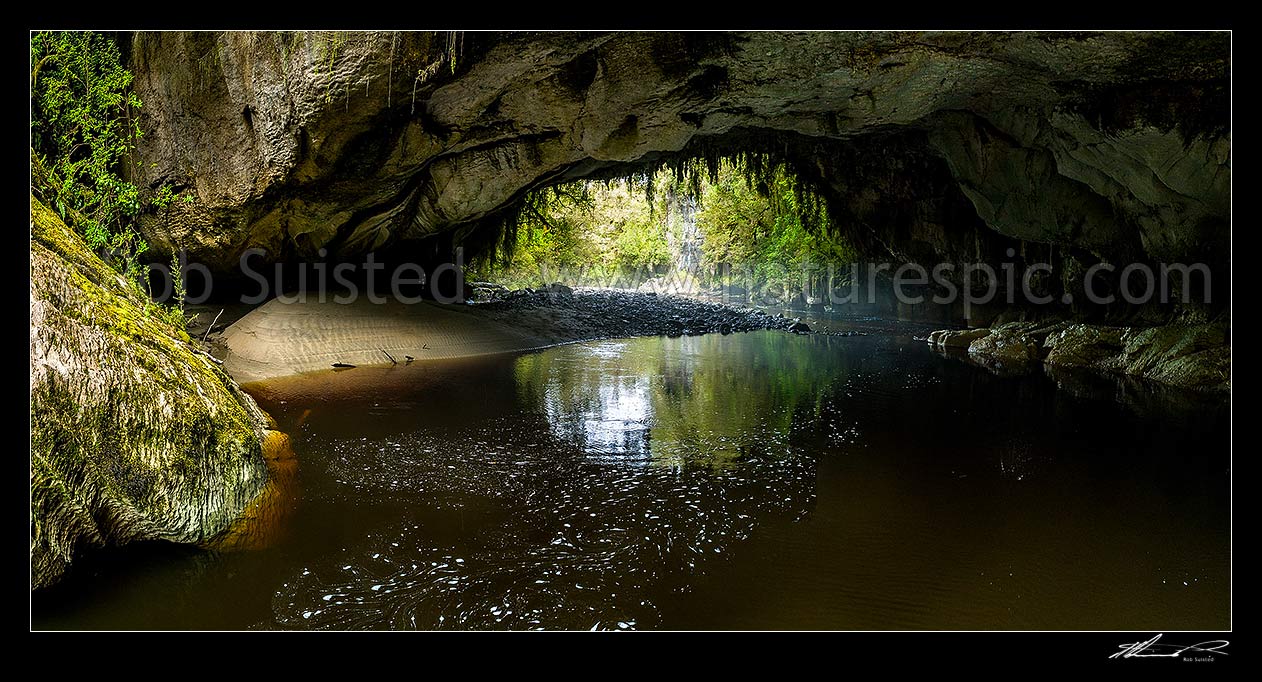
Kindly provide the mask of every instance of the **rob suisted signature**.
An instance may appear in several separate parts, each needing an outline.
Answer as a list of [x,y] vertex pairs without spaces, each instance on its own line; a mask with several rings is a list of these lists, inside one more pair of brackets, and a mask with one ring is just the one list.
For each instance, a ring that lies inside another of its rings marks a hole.
[[1126,658],[1177,658],[1184,657],[1189,660],[1213,660],[1213,655],[1217,654],[1228,655],[1223,649],[1230,643],[1226,640],[1211,640],[1192,645],[1180,645],[1164,644],[1159,642],[1163,635],[1159,633],[1146,641],[1123,644],[1119,646],[1119,650],[1111,655],[1109,659]]

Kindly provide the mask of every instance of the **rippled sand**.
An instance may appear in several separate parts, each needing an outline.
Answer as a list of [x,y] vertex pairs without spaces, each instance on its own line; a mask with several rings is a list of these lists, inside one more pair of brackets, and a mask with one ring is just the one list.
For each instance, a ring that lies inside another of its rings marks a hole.
[[376,365],[408,362],[407,356],[420,360],[448,359],[542,348],[557,343],[559,339],[475,316],[457,306],[423,303],[407,305],[394,301],[375,305],[363,297],[350,305],[310,300],[301,304],[287,304],[275,299],[247,314],[225,331],[222,338],[228,349],[224,367],[240,384],[329,368],[336,363],[350,365]]

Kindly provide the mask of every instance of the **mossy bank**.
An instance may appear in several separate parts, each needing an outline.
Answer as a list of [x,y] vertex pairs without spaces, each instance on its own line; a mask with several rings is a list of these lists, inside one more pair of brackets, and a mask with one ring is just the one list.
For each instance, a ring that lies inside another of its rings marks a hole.
[[32,196],[30,267],[31,589],[53,585],[86,549],[145,540],[208,544],[226,530],[264,487],[268,476],[261,449],[268,418],[209,357],[197,350],[185,332],[164,322],[141,293],[87,249],[81,238]]

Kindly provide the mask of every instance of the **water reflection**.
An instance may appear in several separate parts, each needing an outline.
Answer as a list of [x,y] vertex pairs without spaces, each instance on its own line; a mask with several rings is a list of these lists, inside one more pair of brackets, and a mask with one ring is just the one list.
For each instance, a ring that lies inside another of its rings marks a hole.
[[[547,415],[549,427],[558,440],[576,445],[595,458],[640,455],[660,467],[704,466],[719,468],[737,463],[750,453],[784,453],[796,419],[799,428],[820,417],[826,389],[846,376],[847,356],[836,347],[844,341],[823,337],[806,342],[786,342],[784,335],[753,335],[733,337],[712,336],[684,337],[667,344],[643,340],[594,342],[565,353],[533,354],[519,358],[514,371],[522,400]],[[841,432],[858,435],[855,425],[828,421]],[[740,362],[720,361],[726,355],[742,358]]]
[[[835,363],[807,371],[801,351],[776,342],[754,367],[740,367],[714,361],[715,337],[672,344],[665,354],[658,340],[604,342],[518,358],[513,366],[521,411],[453,429],[434,427],[390,436],[384,443],[362,438],[329,443],[333,456],[328,469],[348,505],[364,499],[401,504],[420,498],[433,508],[456,511],[465,530],[459,543],[435,544],[433,521],[380,529],[326,561],[305,565],[278,590],[272,604],[278,624],[285,627],[628,628],[660,625],[659,601],[683,590],[770,516],[802,517],[813,505],[815,453],[792,444],[795,413],[802,428],[813,418],[815,394],[841,367]],[[771,368],[813,378],[794,387],[766,381]],[[766,341],[751,336],[741,343],[757,351]]]
[[456,628],[1035,628],[1218,628],[1227,624],[1230,559],[1226,413],[1218,406],[1164,413],[1156,402],[1143,412],[1062,389],[1042,374],[1008,378],[937,356],[908,336],[797,337],[769,333],[593,342],[520,356],[324,373],[249,388],[293,440],[301,482],[294,514],[266,551],[211,555],[159,551],[74,584],[36,608],[38,627]]
[[516,367],[519,390],[529,394],[534,386],[542,385],[543,397],[540,407],[547,416],[550,427],[559,440],[574,443],[595,457],[632,455],[646,461],[651,453],[652,414],[650,377],[628,370],[623,361],[629,345],[626,341],[594,343],[576,353],[576,366],[567,371],[539,359],[545,356],[533,355],[519,359]]

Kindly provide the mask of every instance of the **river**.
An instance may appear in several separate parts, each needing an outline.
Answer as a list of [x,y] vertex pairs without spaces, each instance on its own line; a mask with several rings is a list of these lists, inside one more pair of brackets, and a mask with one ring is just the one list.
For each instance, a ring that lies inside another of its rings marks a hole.
[[418,628],[423,629],[1225,629],[1230,627],[1230,436],[1227,406],[1144,408],[1061,390],[1043,373],[1008,378],[934,353],[897,326],[854,337],[799,336],[776,332],[596,341],[519,355],[321,373],[249,387],[292,440],[299,464],[270,547],[221,553],[153,544],[100,554],[77,565],[63,585],[33,596],[33,628],[114,629]]

